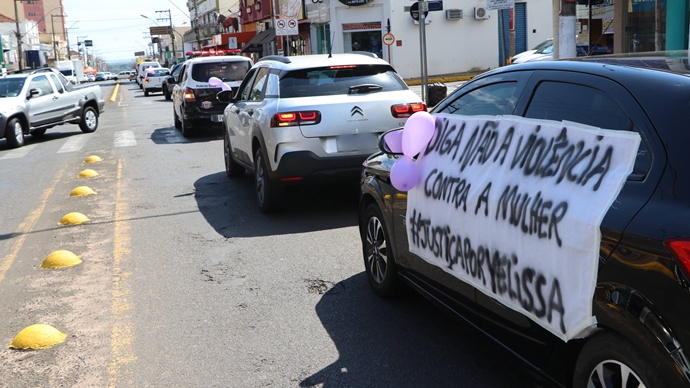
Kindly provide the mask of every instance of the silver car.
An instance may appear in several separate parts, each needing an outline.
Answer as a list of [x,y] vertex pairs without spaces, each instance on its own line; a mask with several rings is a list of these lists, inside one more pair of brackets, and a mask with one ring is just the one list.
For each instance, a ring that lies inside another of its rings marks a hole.
[[403,126],[412,113],[427,109],[415,93],[411,91],[389,63],[374,56],[362,54],[335,54],[300,56],[269,56],[263,58],[248,72],[238,90],[220,92],[217,99],[229,103],[223,114],[225,164],[227,175],[232,178],[241,177],[248,170],[254,172],[256,199],[262,212],[270,212],[280,208],[283,188],[290,185],[337,180],[359,179],[362,162],[377,149],[378,136],[387,130]]

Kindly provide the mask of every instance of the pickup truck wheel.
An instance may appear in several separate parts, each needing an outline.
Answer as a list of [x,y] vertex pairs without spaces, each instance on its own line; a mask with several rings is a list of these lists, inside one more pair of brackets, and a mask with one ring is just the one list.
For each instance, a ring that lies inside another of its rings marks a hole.
[[84,110],[82,115],[82,119],[79,123],[80,129],[85,133],[89,133],[93,132],[97,129],[98,125],[98,115],[93,107],[88,106]]
[[12,148],[18,148],[24,145],[24,139],[23,126],[20,120],[16,118],[12,118],[8,123],[5,131],[5,137],[9,147]]
[[144,96],[147,97],[148,97],[149,93],[145,88],[144,90]]
[[254,159],[255,167],[254,177],[256,198],[260,209],[263,213],[270,213],[279,210],[282,205],[283,197],[283,191],[280,187],[276,187],[274,183],[270,180],[268,172],[268,166],[262,154],[261,149],[257,149]]
[[35,130],[30,134],[34,137],[42,137],[46,132],[47,128],[42,128],[40,129]]

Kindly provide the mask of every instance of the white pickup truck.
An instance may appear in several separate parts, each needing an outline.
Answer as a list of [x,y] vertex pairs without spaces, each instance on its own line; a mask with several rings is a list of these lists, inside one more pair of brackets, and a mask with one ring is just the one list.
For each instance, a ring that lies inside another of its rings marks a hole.
[[59,72],[50,68],[28,69],[17,72],[0,75],[0,139],[4,137],[9,147],[14,148],[21,147],[24,143],[24,136],[30,134],[37,137],[44,135],[47,129],[61,124],[78,124],[81,130],[86,133],[94,132],[98,126],[99,115],[104,111],[105,102],[101,97],[101,86],[77,85],[72,84]]

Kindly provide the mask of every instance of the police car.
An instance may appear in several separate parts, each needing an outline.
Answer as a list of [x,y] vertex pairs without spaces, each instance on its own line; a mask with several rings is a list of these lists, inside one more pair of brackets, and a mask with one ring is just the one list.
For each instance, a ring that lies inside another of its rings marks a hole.
[[184,68],[180,71],[179,75],[169,82],[175,83],[172,93],[174,120],[175,127],[181,129],[183,136],[188,137],[194,130],[222,123],[223,112],[227,104],[216,100],[216,94],[221,91],[220,87],[209,85],[209,78],[216,77],[232,88],[237,88],[253,64],[250,58],[241,56],[208,56],[190,59],[183,64]]

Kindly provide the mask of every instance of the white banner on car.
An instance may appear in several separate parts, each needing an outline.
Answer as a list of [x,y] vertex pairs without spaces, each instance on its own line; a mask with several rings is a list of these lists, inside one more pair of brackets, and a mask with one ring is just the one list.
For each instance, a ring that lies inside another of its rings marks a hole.
[[574,123],[524,119],[519,117],[467,116],[435,114],[435,133],[427,148],[418,155],[417,164],[421,173],[419,184],[408,192],[407,229],[410,250],[432,264],[440,267],[508,307],[524,314],[566,342],[596,323],[591,308],[596,282],[601,234],[598,227],[631,172],[640,140],[639,133],[601,129]]

